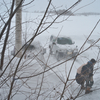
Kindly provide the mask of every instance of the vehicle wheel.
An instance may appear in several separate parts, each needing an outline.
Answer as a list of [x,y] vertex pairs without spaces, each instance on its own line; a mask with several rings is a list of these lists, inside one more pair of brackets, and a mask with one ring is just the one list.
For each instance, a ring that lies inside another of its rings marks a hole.
[[79,53],[76,52],[74,53],[73,53],[72,57],[74,57]]
[[51,56],[53,54],[52,49],[49,45],[50,52]]
[[59,53],[57,50],[55,55],[58,62],[60,60]]

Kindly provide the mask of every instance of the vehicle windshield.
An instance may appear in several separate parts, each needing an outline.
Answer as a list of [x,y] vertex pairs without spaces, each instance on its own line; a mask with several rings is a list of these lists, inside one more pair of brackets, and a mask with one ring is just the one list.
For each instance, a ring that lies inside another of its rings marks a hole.
[[34,45],[30,45],[29,48],[27,43],[23,48],[24,49],[26,49],[28,46],[28,50],[30,50],[35,49]]
[[67,44],[71,44],[69,45],[73,44],[72,40],[69,38],[61,37],[57,39],[57,43],[60,44],[64,44],[62,45]]

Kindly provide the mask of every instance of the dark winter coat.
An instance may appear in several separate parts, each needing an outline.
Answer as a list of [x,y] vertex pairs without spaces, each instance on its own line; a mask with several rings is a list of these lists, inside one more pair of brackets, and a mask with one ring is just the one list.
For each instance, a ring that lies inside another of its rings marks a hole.
[[81,74],[85,76],[90,77],[93,75],[93,64],[90,60],[87,64],[82,67]]
[[[76,75],[76,82],[79,84],[83,84],[86,79],[86,77],[92,77],[93,75],[93,63],[89,61],[88,63],[84,65],[79,68],[77,74]],[[81,69],[81,73],[78,73],[80,71]]]

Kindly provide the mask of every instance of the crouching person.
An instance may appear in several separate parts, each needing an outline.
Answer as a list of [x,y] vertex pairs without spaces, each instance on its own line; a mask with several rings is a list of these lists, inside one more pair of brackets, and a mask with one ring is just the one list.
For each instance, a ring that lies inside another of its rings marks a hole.
[[[90,90],[94,82],[93,79],[93,69],[96,62],[95,59],[91,59],[91,60],[87,62],[88,63],[81,66],[77,69],[76,80],[77,83],[81,85],[81,89],[85,89],[85,92],[86,94],[92,91],[93,90]],[[86,82],[86,87],[84,87],[84,82]]]

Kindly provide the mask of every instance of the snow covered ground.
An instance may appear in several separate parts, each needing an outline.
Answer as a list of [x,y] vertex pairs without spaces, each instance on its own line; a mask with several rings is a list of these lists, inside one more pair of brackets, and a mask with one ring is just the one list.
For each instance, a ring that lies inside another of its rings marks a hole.
[[[90,60],[92,58],[99,60],[100,58],[100,56],[98,56],[99,51],[98,46],[100,46],[100,42],[97,43],[97,46],[94,46],[89,49],[78,56],[74,63],[74,65],[73,62],[75,60],[73,59],[66,61],[66,59],[63,59],[59,61],[57,61],[54,55],[49,55],[49,47],[48,49],[49,43],[49,39],[52,34],[56,35],[57,37],[58,33],[58,30],[54,30],[49,33],[44,32],[42,35],[41,35],[36,38],[36,40],[41,42],[42,46],[44,46],[45,49],[46,47],[46,54],[43,55],[40,60],[42,61],[43,60],[44,61],[44,65],[41,65],[38,61],[38,60],[33,58],[31,59],[24,59],[22,60],[17,72],[16,76],[14,78],[14,84],[12,94],[12,98],[11,100],[53,100],[59,100],[60,97],[62,93],[62,91],[64,87],[64,83],[65,83],[69,73],[69,71],[72,66],[71,74],[70,72],[69,80],[66,86],[65,92],[63,96],[62,100],[65,100],[69,98],[71,100],[70,98],[71,94],[74,98],[76,96],[80,89],[80,87],[76,82],[74,79],[75,79],[76,72],[78,67]],[[79,50],[84,42],[85,42],[86,38],[89,34],[93,28],[97,21],[98,20],[96,20],[92,22],[87,24],[84,22],[80,24],[80,19],[81,21],[84,17],[78,19],[78,17],[75,17],[72,22],[72,23],[67,22],[66,26],[65,25],[61,33],[61,35],[63,35],[70,36],[75,42],[78,46]],[[12,75],[14,72],[18,62],[18,60],[16,57],[11,63],[8,68],[4,75],[0,80],[0,96],[1,100],[7,100],[4,98],[7,98],[11,84],[11,83],[13,79],[13,75]],[[92,89],[95,90],[91,93],[86,95],[84,95],[85,91],[84,90],[76,100],[100,100],[100,75],[100,69],[99,62],[97,62],[95,66],[94,75],[94,84]],[[93,34],[89,39],[94,41],[100,38],[100,34],[98,34],[100,31],[100,29],[97,27],[96,31]],[[92,41],[88,41],[82,49],[81,52],[88,48],[90,46],[91,42]],[[5,66],[7,63],[13,57],[10,55],[6,55],[5,60]],[[74,29],[69,28],[67,29],[66,27],[68,27],[70,26]],[[85,16],[85,22],[87,20],[88,22],[88,20]],[[6,84],[3,83],[4,79],[5,79]],[[61,28],[59,24],[58,27],[57,26],[60,31],[59,27]],[[81,25],[82,28],[77,28]],[[90,20],[90,16],[89,18],[89,23],[93,16]],[[6,77],[9,75],[11,75],[10,77]],[[62,23],[61,27],[63,25]],[[46,69],[43,68],[46,67]],[[42,72],[46,71],[45,72],[45,73]],[[74,20],[74,25],[73,23]],[[78,25],[75,24],[77,23]],[[73,63],[73,66],[73,68],[72,65]],[[84,28],[83,26],[84,24]],[[90,24],[90,28],[89,26]],[[88,30],[87,28],[88,26]]]
[[[89,49],[85,52],[78,56],[73,66],[70,76],[70,80],[73,80],[75,77],[77,69],[79,66],[85,63],[87,63],[87,61],[88,61],[92,58],[96,59],[98,60],[100,59],[100,55],[99,57],[98,54],[99,50],[97,46],[93,46],[93,47]],[[97,63],[96,64],[94,68],[94,84],[92,88],[93,92],[89,94],[85,95],[84,96],[85,91],[84,90],[76,100],[99,100],[100,98],[99,91],[100,93],[99,87],[100,89],[100,76],[99,78],[100,73],[100,69],[99,62]],[[60,65],[53,69],[53,71],[57,72],[57,73],[61,78],[62,79],[64,80],[62,81],[66,81],[68,74],[69,71],[73,62],[73,58],[72,60],[70,60]],[[86,39],[87,38],[80,34],[78,35],[70,35],[70,36],[75,42],[78,46],[78,48],[81,48],[82,45],[85,41]],[[80,86],[74,81],[69,88],[66,89],[69,89],[71,95],[72,92],[74,96],[77,94],[80,89]],[[62,60],[59,62],[58,63],[55,57],[55,55],[54,57],[53,55],[49,57],[48,65],[51,65],[51,68],[54,64],[56,65],[61,62],[61,63],[65,60]],[[94,41],[99,38],[99,35],[93,35],[88,39]],[[92,42],[88,41],[85,45],[82,50],[84,50],[89,47]],[[49,50],[47,46],[47,53],[45,55],[45,59],[47,59],[49,54]],[[65,95],[70,93],[66,90]],[[100,46],[100,42],[98,42],[97,45]],[[43,38],[45,38],[41,36],[41,40]],[[47,44],[48,46],[49,41]],[[53,73],[52,71],[51,73]],[[75,89],[75,93],[74,91]],[[46,36],[45,37],[46,39]],[[98,56],[98,59],[97,58]],[[97,69],[99,70],[96,70]]]
[[[64,63],[62,63],[65,59],[62,60],[58,62],[55,57],[53,55],[49,57],[49,50],[48,45],[47,43],[46,49],[46,53],[44,56],[45,62],[49,68],[47,66],[46,70],[53,67],[53,66],[57,66],[51,70],[46,72],[43,77],[43,74],[38,75],[38,73],[39,73],[43,72],[44,68],[43,68],[44,66],[41,67],[36,61],[29,59],[31,60],[23,60],[20,67],[19,66],[19,70],[17,73],[15,81],[14,86],[13,94],[14,96],[12,100],[17,100],[19,97],[19,100],[35,100],[37,97],[39,92],[40,86],[42,79],[44,76],[42,89],[41,92],[41,96],[37,99],[40,100],[59,100],[59,96],[62,92],[62,90],[64,86],[64,82],[66,81],[68,74],[69,71],[73,62],[73,59],[70,60]],[[78,67],[83,64],[85,63],[92,58],[94,58],[96,59],[98,52],[98,51],[97,47],[93,47],[91,48],[82,54],[78,56],[72,68],[68,84],[72,83],[69,87],[65,89],[64,98],[63,100],[70,96],[72,93],[74,97],[76,95],[80,89],[80,86],[74,81],[72,82],[73,79],[75,79],[76,72]],[[92,89],[94,90],[91,94],[84,95],[84,90],[76,100],[98,100],[100,99],[100,95],[99,94],[100,90],[98,88],[100,88],[100,79],[99,74],[100,76],[100,70],[97,70],[94,75],[94,84]],[[5,94],[5,92],[7,93],[9,90],[12,78],[10,78],[6,85],[3,86],[0,90],[1,94],[1,98],[3,98],[7,96],[7,94]],[[78,45],[80,48],[85,39],[79,39],[82,37],[76,36],[71,36],[75,41]],[[16,68],[12,67],[13,65],[16,66],[17,62],[16,58],[12,63],[11,65],[10,63],[11,68],[7,68],[9,73],[14,71],[15,69]],[[95,68],[100,68],[99,65],[99,63],[98,62],[95,66]],[[91,45],[87,43],[83,49],[87,48],[87,47]],[[41,35],[41,41],[44,36],[42,37]],[[24,77],[29,77],[28,76],[32,78],[26,78]],[[16,94],[17,89],[19,89],[17,93]],[[21,68],[22,64],[24,66]],[[94,89],[98,89],[99,90],[96,90]],[[8,61],[7,59],[6,63]],[[28,67],[27,65],[28,63]],[[28,99],[25,99],[26,98]]]

